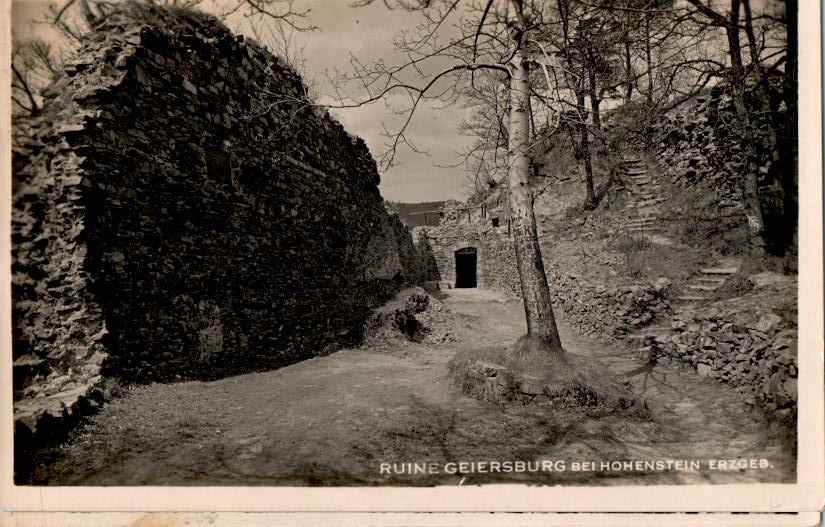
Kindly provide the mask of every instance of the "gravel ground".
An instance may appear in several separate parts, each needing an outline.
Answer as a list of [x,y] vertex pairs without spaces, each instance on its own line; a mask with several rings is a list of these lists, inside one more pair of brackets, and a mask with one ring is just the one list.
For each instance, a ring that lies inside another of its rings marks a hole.
[[[630,358],[630,354],[588,339],[575,337],[562,325],[562,340],[568,352],[600,358],[612,375],[630,380],[636,396],[646,401],[654,420],[646,424],[609,416],[601,421],[584,421],[576,414],[531,405],[503,407],[462,396],[447,380],[446,364],[457,351],[510,345],[525,331],[521,303],[493,292],[477,290],[443,291],[441,313],[452,313],[457,341],[431,344],[406,341],[340,352],[273,371],[238,376],[211,382],[188,382],[135,387],[107,405],[85,426],[78,429],[64,446],[45,453],[34,475],[36,484],[81,485],[421,485],[520,481],[530,483],[593,485],[765,482],[790,482],[795,480],[795,459],[779,438],[746,412],[740,395],[725,386],[674,366],[652,366]],[[532,473],[446,473],[452,461],[566,461],[567,470]],[[639,460],[694,460],[703,463],[699,471],[572,471],[572,462]],[[434,462],[440,469],[439,474],[382,474],[381,462]],[[730,470],[709,469],[710,459],[766,459],[769,466]]]

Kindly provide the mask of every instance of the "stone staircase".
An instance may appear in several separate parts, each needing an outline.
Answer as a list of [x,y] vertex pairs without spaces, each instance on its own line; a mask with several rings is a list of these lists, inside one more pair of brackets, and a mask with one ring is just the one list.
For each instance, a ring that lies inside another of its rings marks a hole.
[[[659,226],[661,204],[667,200],[664,189],[656,177],[649,173],[647,164],[641,156],[630,155],[622,157],[626,176],[626,184],[629,194],[624,211],[626,219],[624,226],[627,232],[637,236],[642,236],[656,245],[677,245],[661,233]],[[741,263],[733,259],[723,259],[708,267],[699,269],[684,286],[680,295],[671,300],[671,306],[675,312],[698,307],[712,299],[716,290],[723,285],[729,276],[737,272]],[[660,322],[640,329],[637,333],[630,335],[630,339],[638,339],[639,344],[643,346],[639,350],[643,354],[650,349],[651,341],[664,339],[671,331],[670,322]]]
[[[683,293],[671,300],[671,308],[675,314],[684,309],[694,309],[713,299],[713,293],[722,286],[731,275],[737,272],[740,266],[740,262],[734,259],[729,258],[718,261],[711,267],[702,268],[685,284]],[[671,323],[667,321],[661,321],[642,328],[633,334],[628,335],[630,342],[635,342],[638,348],[637,352],[639,357],[650,356],[651,351],[657,347],[663,346],[668,340],[668,336],[672,333]]]
[[627,156],[623,158],[629,196],[625,206],[624,211],[628,218],[624,223],[626,230],[632,234],[643,236],[653,243],[664,245],[673,245],[672,241],[659,233],[658,220],[660,212],[660,204],[666,201],[663,189],[659,182],[648,173],[647,165],[641,157],[635,156]]
[[729,276],[737,272],[740,264],[737,260],[731,259],[725,259],[718,262],[711,267],[701,268],[697,274],[692,277],[690,281],[686,284],[684,293],[676,298],[679,303],[695,304],[704,302],[712,298],[715,291],[722,286]]

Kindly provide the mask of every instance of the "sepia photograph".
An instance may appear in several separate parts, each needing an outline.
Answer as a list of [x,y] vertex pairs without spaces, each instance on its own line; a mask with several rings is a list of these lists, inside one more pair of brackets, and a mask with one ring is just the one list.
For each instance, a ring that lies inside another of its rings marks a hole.
[[[18,492],[83,489],[92,508],[106,507],[107,488],[227,488],[415,490],[467,487],[477,491],[582,492],[582,511],[607,507],[606,488],[646,495],[666,487],[670,498],[637,503],[639,510],[656,508],[695,487],[724,504],[728,486],[754,490],[754,507],[778,509],[794,502],[759,498],[765,487],[822,501],[822,261],[820,77],[800,49],[819,57],[819,35],[799,36],[806,16],[819,25],[819,6],[775,0],[10,0],[8,178],[4,180],[10,244],[4,366],[11,385],[4,475]],[[814,107],[799,96],[805,78],[814,83]],[[473,510],[509,506],[494,500]],[[383,509],[375,499],[358,510]]]

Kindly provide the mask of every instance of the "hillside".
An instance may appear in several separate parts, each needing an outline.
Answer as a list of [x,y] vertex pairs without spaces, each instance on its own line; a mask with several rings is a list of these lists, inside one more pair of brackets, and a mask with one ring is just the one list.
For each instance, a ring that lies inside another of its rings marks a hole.
[[445,201],[432,201],[430,202],[411,203],[393,202],[387,202],[388,208],[397,213],[402,223],[409,227],[426,226],[432,226],[437,225],[440,219],[439,209],[444,205]]
[[[753,249],[741,184],[743,158],[730,125],[731,102],[721,89],[713,89],[639,126],[639,121],[625,118],[620,107],[604,124],[614,143],[592,148],[593,184],[599,205],[586,211],[584,174],[562,134],[556,134],[534,158],[538,169],[531,179],[537,228],[555,315],[582,334],[613,344],[620,341],[637,356],[652,362],[677,363],[738,389],[753,408],[784,423],[791,434],[795,426],[797,361],[796,352],[796,238],[786,248],[768,245],[768,252]],[[419,233],[417,243],[425,242],[438,269],[432,278],[443,288],[461,287],[458,252],[470,252],[477,269],[471,277],[479,286],[519,295],[521,290],[513,252],[506,184],[467,200],[467,214],[446,216],[439,226]],[[633,133],[628,121],[646,133]],[[760,190],[769,200],[771,188]]]

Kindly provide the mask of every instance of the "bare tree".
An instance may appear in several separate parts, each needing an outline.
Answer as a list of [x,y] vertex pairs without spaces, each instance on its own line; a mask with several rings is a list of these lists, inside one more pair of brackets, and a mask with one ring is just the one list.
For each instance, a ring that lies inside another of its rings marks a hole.
[[22,42],[14,40],[12,50],[12,93],[13,113],[18,116],[23,115],[33,116],[38,114],[40,110],[40,90],[60,73],[62,65],[60,59],[54,52],[50,44],[40,39],[32,39]]
[[[288,33],[293,32],[312,31],[318,28],[309,22],[310,10],[296,6],[296,0],[232,0],[228,3],[221,3],[219,12],[214,14],[225,22],[233,21],[254,32],[259,36],[265,32],[272,32],[270,44],[275,44],[275,51],[283,52],[284,58],[295,58],[290,50],[276,49],[286,42],[293,43]],[[43,22],[54,25],[67,38],[63,45],[68,50],[78,45],[83,34],[90,29],[116,7],[119,2],[115,0],[63,0],[59,3],[50,5],[50,14]],[[140,0],[145,3],[180,9],[191,9],[205,7],[205,0]],[[285,35],[286,40],[279,39]]]
[[[466,94],[478,89],[476,83],[485,77],[506,88],[509,116],[507,127],[507,176],[510,199],[511,223],[528,333],[542,341],[551,351],[561,348],[536,229],[530,174],[531,86],[531,66],[536,49],[532,41],[537,25],[542,23],[544,3],[530,0],[485,0],[468,6],[457,1],[419,0],[383,0],[387,7],[418,11],[422,14],[422,23],[413,30],[402,33],[393,41],[403,60],[398,64],[391,65],[381,61],[363,65],[355,56],[352,61],[353,72],[336,75],[332,80],[342,107],[354,107],[394,98],[392,107],[401,118],[399,126],[385,131],[390,142],[380,159],[384,166],[391,166],[400,145],[418,150],[407,135],[411,120],[423,102],[437,100],[443,103],[457,103]],[[491,132],[499,141],[502,123],[496,122]],[[375,0],[363,0],[359,5],[373,4]],[[358,94],[349,93],[352,86],[360,90]],[[406,99],[406,104],[396,101],[401,95]]]
[[42,99],[40,91],[62,72],[62,60],[49,43],[38,39],[32,39],[27,41],[13,41],[11,66],[12,131],[12,139],[14,144],[19,144],[29,137],[31,118],[38,116],[42,110]]

